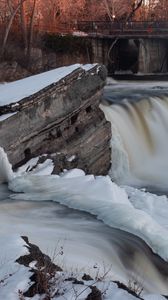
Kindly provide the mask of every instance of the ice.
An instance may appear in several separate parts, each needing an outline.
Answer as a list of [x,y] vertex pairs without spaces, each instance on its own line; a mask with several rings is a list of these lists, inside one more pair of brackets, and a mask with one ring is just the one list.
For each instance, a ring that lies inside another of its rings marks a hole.
[[43,163],[39,163],[35,169],[33,170],[32,170],[31,174],[38,175],[47,175],[52,174],[54,167],[53,161],[50,159],[46,159]]
[[[168,260],[168,232],[165,225],[159,221],[165,209],[165,199],[162,203],[163,207],[154,214],[150,214],[146,208],[148,204],[148,194],[145,202],[145,195],[144,197],[144,204],[137,208],[137,199],[135,202],[133,196],[129,199],[131,193],[121,188],[111,181],[111,179],[107,176],[105,177],[101,176],[95,177],[91,175],[76,177],[72,177],[68,178],[64,177],[48,176],[28,176],[18,177],[9,182],[9,188],[16,193],[25,193],[23,194],[15,194],[10,197],[13,199],[18,199],[42,201],[50,200],[52,201],[56,201],[69,207],[88,212],[96,216],[106,224],[112,227],[121,229],[134,234],[140,237],[152,248],[154,252],[160,255],[163,259]],[[155,202],[158,196],[151,194],[150,196]],[[140,191],[135,196],[140,198],[142,197],[141,193],[145,193]],[[164,222],[166,222],[166,218],[164,218]]]
[[27,173],[25,172],[28,172],[37,165],[37,163],[39,159],[39,157],[37,157],[30,159],[30,160],[20,167],[18,168],[16,172],[17,172],[17,175],[22,175]]
[[83,36],[88,36],[88,34],[84,32],[80,31],[74,31],[73,34],[73,36],[80,36],[78,37]]
[[75,160],[76,156],[74,155],[70,156],[67,160],[67,161],[71,162]]
[[[163,222],[160,221],[167,204],[167,200],[166,196],[159,197],[130,187],[121,188],[111,181],[110,176],[101,176],[85,175],[82,170],[75,169],[68,171],[64,171],[64,174],[69,176],[48,175],[38,176],[40,175],[19,173],[9,180],[8,184],[10,189],[17,193],[12,195],[11,199],[21,200],[52,201],[56,201],[67,206],[88,212],[96,216],[106,224],[112,227],[123,229],[126,231],[131,232],[141,237],[151,246],[153,250],[165,259],[168,259],[168,238],[167,230],[164,228],[166,224],[166,214]],[[22,277],[22,281],[18,276],[20,283],[19,287],[24,287],[26,283],[24,274],[25,270],[17,275]],[[112,294],[109,290],[109,300],[112,295],[120,295],[124,298],[128,294],[121,294],[124,292],[116,289],[116,294]],[[10,170],[8,160],[4,153],[3,149],[1,149],[2,154],[5,158],[6,170]],[[48,228],[43,228],[41,233],[44,237],[48,232]],[[158,200],[161,204],[161,210],[155,207]],[[31,214],[31,224],[34,222],[32,213]],[[30,223],[29,225],[29,233],[32,229]],[[14,289],[13,280],[11,288]],[[37,214],[35,212],[34,217],[37,218]],[[40,227],[37,234],[40,235]],[[162,290],[166,289],[163,284]],[[23,210],[22,214],[28,212]],[[31,161],[32,165],[36,162]],[[86,260],[82,263],[86,264]],[[87,252],[85,248],[85,255]],[[2,234],[1,232],[0,239]]]
[[12,167],[8,160],[7,154],[5,153],[3,148],[1,146],[0,148],[0,183],[4,182],[8,182],[13,179],[14,175],[13,170],[12,172]]
[[[9,235],[7,240],[1,233],[0,237],[1,249],[1,259],[0,278],[1,282],[0,295],[0,299],[7,300],[20,300],[19,291],[23,293],[28,290],[31,284],[30,277],[33,274],[30,272],[30,268],[33,267],[35,262],[30,263],[29,268],[19,264],[14,261],[21,256],[29,253],[25,246],[25,242],[19,236],[15,235]],[[62,300],[67,299],[76,300],[74,299],[84,300],[90,294],[91,290],[90,286],[95,286],[102,292],[104,300],[133,300],[138,299],[132,295],[125,290],[118,288],[118,285],[110,280],[109,281],[108,274],[108,269],[104,275],[105,276],[98,279],[87,281],[83,281],[83,284],[75,284],[71,281],[67,281],[66,279],[74,276],[81,281],[84,272],[79,272],[74,273],[65,271],[63,272],[57,272],[55,279],[53,281],[53,290],[55,285],[55,289],[59,289],[60,294],[54,297],[53,296],[53,300]],[[148,294],[142,293],[143,300],[162,300],[165,298],[156,294]],[[31,300],[40,300],[41,296],[37,294]]]
[[65,178],[69,178],[78,177],[85,176],[85,172],[83,170],[79,169],[75,169],[77,168],[69,170],[63,170],[65,171],[61,173],[60,176]]
[[[95,177],[92,175],[84,175],[84,171],[76,169],[72,171],[65,172],[65,176],[51,175],[36,176],[30,175],[14,176],[12,169],[4,150],[0,147],[1,161],[0,169],[1,171],[1,177],[3,181],[8,181],[9,185],[9,189],[17,193],[25,193],[23,194],[13,194],[12,199],[19,199],[29,200],[44,201],[48,200],[52,201],[56,201],[69,207],[88,212],[96,216],[106,224],[112,227],[124,230],[139,236],[152,248],[154,252],[160,255],[163,259],[168,260],[168,240],[167,221],[165,212],[167,209],[167,197],[162,197],[160,203],[160,208],[154,204],[161,199],[157,195],[147,194],[142,191],[131,189],[125,189],[118,186],[113,182],[111,180],[109,176],[101,176]],[[154,212],[152,210],[157,207]]]
[[[69,207],[88,212],[96,216],[106,224],[112,227],[124,230],[134,234],[140,237],[152,248],[154,252],[160,255],[163,259],[168,260],[168,240],[167,221],[165,213],[167,209],[167,198],[164,197],[162,202],[160,202],[160,209],[155,209],[155,213],[151,213],[152,209],[159,198],[159,196],[150,194],[150,201],[149,198],[149,194],[145,194],[144,192],[125,189],[112,182],[109,176],[101,176],[95,177],[92,175],[84,175],[83,171],[80,170],[68,171],[68,176],[48,175],[38,176],[29,175],[17,176],[15,177],[8,161],[7,156],[1,147],[1,178],[9,182],[9,189],[17,193],[25,193],[23,194],[15,194],[10,197],[13,199],[17,199],[43,201],[56,201]],[[136,199],[140,199],[143,198],[143,202]],[[162,219],[164,220],[163,222],[159,221]],[[136,197],[133,196],[136,192]]]
[[146,300],[165,300],[165,297],[161,296],[162,295],[151,294],[149,295],[143,295],[143,299]]

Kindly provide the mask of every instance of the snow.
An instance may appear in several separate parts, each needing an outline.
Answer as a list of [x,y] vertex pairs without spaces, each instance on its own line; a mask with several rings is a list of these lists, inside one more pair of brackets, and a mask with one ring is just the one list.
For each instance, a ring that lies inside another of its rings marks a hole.
[[73,300],[77,299],[82,300],[86,300],[86,297],[90,294],[91,290],[92,289],[88,286],[94,287],[94,286],[98,288],[102,293],[103,297],[104,300],[133,300],[138,299],[126,291],[118,288],[117,284],[114,283],[109,281],[101,280],[89,280],[91,281],[86,281],[85,280],[84,285],[77,284],[79,285],[72,284],[71,282],[66,283],[64,281],[62,284],[62,290],[66,293],[62,296],[60,296],[53,299],[62,300],[69,299]]
[[[34,175],[47,175],[52,174],[54,167],[53,161],[51,159],[47,159],[42,163],[38,163],[38,161],[40,157],[36,157],[29,160],[29,161],[17,169],[16,174],[17,172],[17,176],[20,176],[28,173]],[[43,156],[45,156],[44,154]]]
[[78,37],[83,36],[88,36],[88,34],[82,31],[74,31],[73,34],[73,36],[80,36]]
[[17,169],[17,173],[18,175],[22,175],[26,173],[27,171],[27,173],[33,168],[36,166],[39,159],[39,157],[36,157],[29,160],[29,161]]
[[[85,175],[82,170],[75,169],[69,171],[65,170],[61,176],[55,175],[45,175],[41,176],[29,173],[25,175],[25,170],[29,165],[33,166],[37,163],[37,159],[33,159],[22,168],[15,174],[9,177],[9,188],[18,193],[11,196],[12,199],[31,200],[42,201],[51,200],[59,202],[67,206],[88,212],[95,215],[105,223],[113,227],[125,229],[127,231],[132,232],[141,237],[151,246],[156,253],[160,254],[163,258],[167,259],[167,232],[166,228],[167,224],[165,209],[167,209],[167,199],[165,195],[161,197],[129,187],[122,188],[113,183],[108,176],[101,176],[95,177],[92,175]],[[16,279],[7,278],[7,283],[0,291],[0,297],[5,300],[10,299],[18,299],[17,296],[18,289],[24,290],[28,284],[30,275],[26,269],[21,267],[17,273]],[[134,299],[134,297],[125,291],[120,289],[112,282],[106,281],[93,283],[104,293],[104,299],[108,300],[115,299]],[[76,295],[80,294],[79,299],[85,299],[90,290],[84,286],[69,286],[67,290],[62,282],[66,296],[70,297],[75,300]],[[10,166],[2,148],[0,153],[5,159],[5,169],[11,173]],[[4,245],[4,249],[10,249],[8,253],[10,257],[10,251],[13,251],[13,246],[3,243],[2,232],[0,235],[0,242]],[[0,278],[9,273],[8,265],[5,262],[5,272],[2,268]],[[155,298],[149,298],[147,294],[147,300],[156,298],[158,300],[163,299],[155,294]],[[161,203],[160,209],[156,205],[158,201]],[[16,243],[9,237],[10,242],[15,245]],[[43,164],[44,170],[49,161],[46,160],[47,164]],[[14,250],[14,256],[11,257],[14,261],[16,255]],[[35,173],[38,166],[32,169]],[[15,272],[15,263],[13,269]],[[161,218],[164,215],[164,220]],[[60,296],[59,300],[63,299]],[[25,194],[18,194],[23,192]],[[32,214],[31,218],[33,222]]]
[[[0,147],[0,181],[9,183],[9,188],[17,194],[11,195],[11,199],[15,200],[56,201],[69,207],[88,212],[96,216],[106,224],[112,227],[118,228],[134,234],[140,237],[158,254],[166,260],[168,260],[168,222],[167,218],[168,204],[168,198],[165,196],[159,196],[127,186],[120,187],[113,182],[108,176],[101,176],[85,175],[84,171],[79,169],[65,170],[59,175],[50,175],[54,168],[52,160],[48,159],[42,164],[37,164],[39,158],[34,158],[28,162],[15,173],[12,171],[12,167],[8,161],[6,153]],[[18,289],[25,290],[28,285],[30,275],[27,269],[15,263],[17,257],[26,253],[26,249],[23,242],[18,235],[9,235],[7,240],[5,234],[1,233],[6,230],[2,228],[0,232],[1,256],[0,280],[5,279],[1,284],[0,293],[0,299],[9,300],[18,300]],[[87,71],[91,69],[96,65],[88,65],[82,66],[77,64],[70,67],[64,67],[9,84],[0,85],[0,93],[1,105],[8,104],[26,97],[59,80],[81,66]],[[92,281],[88,284],[95,285],[103,292],[105,300],[129,300],[137,298],[118,288],[115,283],[109,281],[95,282]],[[90,288],[87,288],[87,284],[73,286],[62,281],[62,287],[66,294],[67,299],[76,299],[77,294],[79,299],[85,299],[90,292]],[[144,300],[159,300],[164,299],[162,296],[154,294],[150,295],[143,294]],[[4,120],[16,113],[1,116],[0,121]],[[116,144],[122,149],[121,141],[118,139]],[[73,161],[76,156],[70,156],[67,161]],[[38,233],[44,234],[43,229],[38,228]],[[62,295],[58,298],[58,300],[66,299]],[[30,231],[34,229],[30,223],[29,227]],[[39,300],[39,295],[32,298]],[[143,88],[143,83],[138,87]],[[108,84],[116,84],[113,81]],[[118,170],[119,174],[124,171]],[[46,229],[46,236],[49,231]],[[38,217],[35,212],[34,217]],[[7,229],[10,225],[6,224]],[[12,273],[12,277],[8,275]]]
[[90,70],[99,64],[95,63],[93,64],[88,64],[82,65],[82,67],[85,71],[89,71]]
[[0,299],[7,300],[18,300],[18,291],[21,290],[23,291],[27,289],[29,285],[29,277],[31,276],[28,269],[23,266],[22,266],[15,262],[16,259],[23,255],[27,255],[28,251],[26,247],[24,247],[25,243],[19,236],[16,235],[8,236],[0,234],[1,256],[0,279]]
[[61,173],[60,176],[64,178],[74,178],[78,177],[85,176],[85,172],[83,170],[79,169],[75,169],[77,168],[69,170],[63,170],[65,171]]
[[160,295],[151,294],[149,295],[143,295],[143,299],[146,300],[165,300],[166,298]]
[[41,175],[41,176],[45,175],[52,174],[54,167],[53,161],[50,159],[46,159],[48,160],[44,161],[44,163],[39,163],[37,167],[36,166],[35,170],[32,171],[31,174],[38,175],[38,176]]
[[[0,147],[0,160],[1,179],[9,182],[9,189],[20,194],[15,194],[10,197],[13,199],[18,199],[42,201],[56,201],[69,207],[88,212],[96,216],[106,224],[112,227],[124,230],[134,234],[140,237],[152,248],[154,252],[160,255],[163,259],[168,260],[168,224],[165,212],[168,207],[166,196],[161,197],[138,190],[129,188],[124,189],[112,182],[109,176],[101,176],[95,177],[92,175],[85,175],[83,171],[76,169],[67,171],[59,177],[58,175],[46,175],[45,169],[51,171],[52,163],[49,159],[41,166],[37,166],[37,175],[39,171],[43,176],[24,175],[20,176],[14,176],[12,169],[4,150]],[[161,205],[157,206],[157,200]]]
[[4,114],[0,116],[0,122],[1,122],[16,114],[18,112],[13,112],[15,113],[10,113]]
[[[28,289],[32,283],[30,280],[31,273],[30,268],[34,268],[36,262],[32,262],[29,266],[29,268],[15,262],[20,256],[28,254],[29,252],[25,246],[26,244],[21,237],[17,236],[8,236],[8,240],[7,238],[1,234],[0,238],[1,248],[1,257],[0,280],[0,299],[7,300],[17,300],[21,299],[19,296],[19,291],[23,293],[28,290]],[[133,300],[138,299],[132,295],[125,290],[118,288],[118,285],[107,278],[108,272],[101,278],[97,279],[88,281],[82,280],[83,272],[76,273],[62,272],[57,272],[54,278],[52,278],[51,285],[51,290],[54,295],[54,292],[59,291],[58,295],[52,297],[53,300],[60,300],[69,299],[73,300],[77,299],[81,300],[85,300],[91,291],[91,287],[97,287],[98,290],[101,291],[104,300]],[[148,294],[142,293],[143,299],[146,300],[161,300],[166,299],[160,295],[152,294]],[[73,277],[83,281],[83,284],[78,284],[72,283],[74,282],[66,279]],[[42,300],[44,295],[40,296],[38,294],[31,298],[33,300]]]
[[74,155],[70,156],[67,160],[67,161],[71,162],[75,160],[76,156]]
[[62,67],[46,72],[36,75],[32,76],[13,82],[0,85],[0,106],[6,105],[12,103],[17,102],[24,98],[34,94],[46,87],[52,84],[57,82],[63,78],[79,68],[82,68],[87,71],[93,68],[96,64],[90,64],[86,65],[74,64],[74,65]]

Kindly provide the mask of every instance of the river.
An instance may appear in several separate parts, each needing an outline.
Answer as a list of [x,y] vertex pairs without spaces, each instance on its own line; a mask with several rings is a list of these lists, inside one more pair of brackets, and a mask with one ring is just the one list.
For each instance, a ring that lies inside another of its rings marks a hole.
[[[127,284],[130,279],[137,280],[144,288],[148,292],[168,294],[168,264],[156,254],[160,251],[153,246],[154,254],[150,248],[150,244],[157,245],[153,241],[155,236],[150,239],[151,231],[149,230],[148,235],[141,230],[127,225],[120,225],[119,220],[124,217],[115,210],[115,215],[118,220],[114,222],[114,217],[111,210],[110,216],[103,216],[93,207],[89,206],[90,201],[97,200],[99,193],[100,199],[109,197],[103,189],[98,193],[100,187],[107,183],[107,188],[111,189],[110,183],[101,177],[96,182],[90,177],[85,176],[81,181],[94,186],[86,190],[86,185],[80,181],[76,184],[71,179],[65,179],[64,186],[60,183],[56,184],[51,177],[35,179],[33,175],[29,182],[26,178],[13,180],[10,189],[20,194],[12,193],[6,185],[0,185],[0,232],[7,236],[11,234],[27,235],[31,241],[39,245],[42,250],[52,255],[54,251],[58,252],[57,261],[64,269],[76,272],[84,271],[93,275],[108,271],[108,276],[114,280],[120,280]],[[112,179],[126,190],[136,210],[140,210],[156,220],[160,226],[168,227],[166,221],[167,215],[167,198],[152,197],[150,204],[149,195],[143,190],[140,194],[147,207],[132,198],[136,193],[124,185],[142,188],[162,194],[167,192],[168,158],[167,160],[168,146],[167,132],[168,126],[168,88],[166,83],[162,82],[142,83],[114,82],[105,88],[104,97],[105,101],[101,104],[101,108],[112,125],[112,167],[110,173]],[[73,209],[51,201],[58,201],[66,205],[65,201],[69,201],[67,205],[81,210]],[[74,200],[80,200],[83,206],[78,207]],[[59,255],[60,248],[63,247],[63,255]],[[121,203],[125,205],[125,201],[123,196]],[[148,245],[140,239],[138,235],[146,241]],[[105,222],[99,221],[94,215]],[[65,184],[68,192],[64,190]],[[139,200],[140,195],[136,191]],[[76,186],[79,182],[78,191]],[[162,257],[167,254],[166,250]],[[119,190],[118,195],[123,192]],[[154,205],[157,201],[158,206]]]

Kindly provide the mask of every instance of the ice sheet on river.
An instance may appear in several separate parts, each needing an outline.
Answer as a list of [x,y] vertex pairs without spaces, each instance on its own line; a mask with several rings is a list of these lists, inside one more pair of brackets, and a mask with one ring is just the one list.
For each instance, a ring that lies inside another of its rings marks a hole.
[[8,181],[9,189],[16,193],[10,197],[14,199],[45,201],[56,201],[69,207],[88,212],[96,216],[106,224],[112,227],[119,228],[134,234],[140,237],[152,248],[154,252],[160,255],[163,259],[168,260],[168,224],[166,211],[168,211],[168,200],[166,196],[157,196],[143,191],[128,187],[122,188],[113,183],[109,176],[100,176],[86,175],[83,171],[75,169],[76,170],[67,171],[59,176],[57,175],[44,175],[42,176],[22,173],[19,177],[19,173],[14,174],[8,161],[7,157],[2,148],[0,148],[1,161],[0,168],[0,173],[1,177]]
[[118,228],[132,233],[142,238],[153,250],[156,253],[166,260],[168,260],[168,236],[166,212],[168,209],[168,202],[166,196],[158,196],[131,188],[122,188],[113,183],[108,176],[101,176],[95,177],[92,175],[82,175],[80,170],[79,175],[75,169],[76,177],[73,177],[73,172],[71,169],[71,176],[64,175],[60,177],[53,175],[38,176],[28,175],[17,177],[9,182],[9,188],[16,193],[11,196],[13,199],[17,199],[43,201],[49,200],[52,201],[56,201],[69,207],[88,212],[96,216],[106,224],[112,227]]

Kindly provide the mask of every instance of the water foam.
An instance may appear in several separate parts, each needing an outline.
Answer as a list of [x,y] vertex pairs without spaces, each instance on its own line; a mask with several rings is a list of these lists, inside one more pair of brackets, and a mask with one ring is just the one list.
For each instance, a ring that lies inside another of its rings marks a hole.
[[116,104],[109,106],[101,104],[101,108],[104,112],[107,119],[111,122],[112,128],[112,167],[110,175],[118,184],[125,184],[141,186],[154,186],[160,189],[160,188],[167,189],[168,165],[167,152],[168,154],[168,141],[167,137],[168,127],[168,97],[165,96],[161,98],[157,97],[151,97],[147,99],[143,99],[138,102],[134,102],[124,101],[119,104]]

